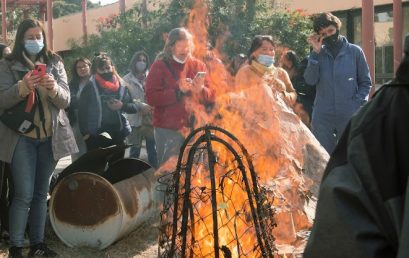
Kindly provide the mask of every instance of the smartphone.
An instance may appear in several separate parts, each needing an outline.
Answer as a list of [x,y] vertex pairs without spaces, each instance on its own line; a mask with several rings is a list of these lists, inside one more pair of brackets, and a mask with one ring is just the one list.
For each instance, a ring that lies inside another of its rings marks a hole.
[[38,64],[34,67],[36,68],[34,69],[32,74],[34,75],[38,75],[42,76],[46,74],[46,65],[44,64]]
[[204,78],[206,74],[206,72],[197,72],[197,75],[196,73],[195,78]]

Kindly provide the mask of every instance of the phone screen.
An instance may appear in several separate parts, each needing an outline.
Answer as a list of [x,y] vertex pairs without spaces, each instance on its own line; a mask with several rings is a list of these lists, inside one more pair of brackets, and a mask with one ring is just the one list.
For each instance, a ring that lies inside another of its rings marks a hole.
[[196,76],[194,77],[197,78],[204,78],[206,74],[206,72],[197,72]]

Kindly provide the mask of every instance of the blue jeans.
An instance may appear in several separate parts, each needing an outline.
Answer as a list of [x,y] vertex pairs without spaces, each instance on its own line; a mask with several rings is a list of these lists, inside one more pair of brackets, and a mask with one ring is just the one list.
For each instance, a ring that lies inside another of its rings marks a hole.
[[29,236],[31,245],[35,245],[44,241],[44,232],[47,213],[47,196],[51,176],[57,164],[53,157],[51,141],[51,137],[44,139],[37,139],[21,136],[19,139],[13,155],[11,166],[11,173],[14,186],[14,194],[9,213],[10,240],[12,246],[22,247],[24,242],[24,235],[27,222],[29,226]]
[[166,162],[170,157],[174,156],[178,157],[179,155],[180,149],[185,139],[179,131],[175,130],[168,129],[155,127],[154,129],[154,133],[159,166]]
[[148,156],[148,162],[152,167],[157,168],[158,164],[156,146],[153,127],[143,125],[139,127],[132,127],[132,131],[130,135],[129,135],[127,139],[129,144],[135,144],[130,149],[130,158],[139,158],[143,139],[145,139],[146,143],[146,147]]

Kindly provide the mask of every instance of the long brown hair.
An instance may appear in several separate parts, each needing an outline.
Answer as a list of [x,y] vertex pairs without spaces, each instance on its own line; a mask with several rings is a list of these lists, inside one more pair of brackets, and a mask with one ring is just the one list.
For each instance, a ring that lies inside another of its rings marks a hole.
[[27,66],[27,62],[23,55],[25,48],[24,35],[27,30],[38,27],[42,30],[42,34],[44,46],[42,50],[37,54],[36,59],[43,58],[45,64],[47,64],[52,57],[57,55],[51,51],[48,47],[46,35],[44,28],[40,21],[30,18],[24,20],[19,24],[16,35],[15,39],[15,43],[11,54],[7,56],[7,60],[14,60],[18,61]]
[[78,57],[74,62],[71,70],[72,74],[72,78],[71,79],[70,84],[77,84],[79,83],[81,79],[77,71],[77,64],[80,62],[82,62],[86,64],[91,68],[91,61],[88,59],[84,57]]

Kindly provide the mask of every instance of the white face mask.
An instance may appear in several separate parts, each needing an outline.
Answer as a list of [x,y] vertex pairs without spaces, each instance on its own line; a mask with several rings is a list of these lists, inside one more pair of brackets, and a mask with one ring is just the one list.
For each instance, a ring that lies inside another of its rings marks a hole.
[[183,64],[186,62],[187,58],[187,57],[183,60],[179,59],[174,55],[172,55],[174,60],[178,63]]
[[137,63],[136,61],[135,67],[138,72],[142,72],[146,69],[147,65],[144,61],[138,61]]

